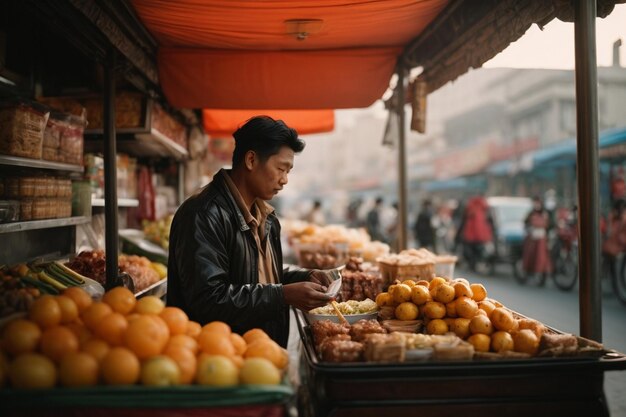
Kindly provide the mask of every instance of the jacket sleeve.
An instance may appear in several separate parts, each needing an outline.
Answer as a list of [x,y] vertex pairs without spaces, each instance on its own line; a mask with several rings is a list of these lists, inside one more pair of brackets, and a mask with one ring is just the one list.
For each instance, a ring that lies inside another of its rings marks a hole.
[[232,325],[239,325],[249,327],[256,327],[283,314],[285,305],[282,288],[282,284],[269,285],[251,284],[232,284],[239,281],[229,276],[230,263],[238,261],[230,258],[228,248],[235,238],[231,229],[226,226],[229,221],[221,216],[219,210],[208,212],[188,213],[180,226],[182,230],[177,230],[176,253],[177,268],[180,272],[183,299],[190,310],[188,315],[201,322],[219,320],[227,322]]
[[309,281],[310,276],[313,271],[308,269],[293,267],[289,268],[285,268],[283,271],[283,277],[282,282],[285,284],[289,284],[298,282],[302,282]]

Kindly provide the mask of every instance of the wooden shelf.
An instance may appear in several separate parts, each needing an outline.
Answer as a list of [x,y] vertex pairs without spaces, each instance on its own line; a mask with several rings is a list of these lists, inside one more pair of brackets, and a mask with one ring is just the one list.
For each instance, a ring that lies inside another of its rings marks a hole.
[[0,155],[0,165],[18,166],[23,167],[44,169],[60,171],[75,172],[82,173],[85,168],[81,165],[75,165],[41,160],[17,157],[14,156]]
[[[140,202],[136,199],[124,198],[119,198],[117,203],[118,207],[122,208],[127,207],[138,207],[139,203]],[[104,207],[105,205],[105,200],[102,198],[93,198],[92,201],[92,207]]]
[[90,218],[83,216],[74,217],[55,219],[38,220],[19,222],[0,224],[0,234],[5,233],[19,232],[29,230],[43,229],[59,227],[72,226],[91,222]]

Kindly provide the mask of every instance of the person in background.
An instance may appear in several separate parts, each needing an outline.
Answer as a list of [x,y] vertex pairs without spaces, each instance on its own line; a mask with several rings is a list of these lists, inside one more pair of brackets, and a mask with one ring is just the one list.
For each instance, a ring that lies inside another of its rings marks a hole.
[[315,200],[312,208],[308,214],[306,215],[305,220],[311,223],[322,226],[326,224],[325,216],[323,212],[322,207],[321,201]]
[[614,280],[616,272],[616,262],[617,258],[626,248],[626,201],[622,199],[618,199],[614,201],[613,206],[606,223],[606,227],[605,238],[602,244],[602,254],[604,266]]
[[382,232],[380,219],[383,202],[382,197],[378,197],[375,201],[374,207],[368,212],[366,219],[366,228],[372,240],[377,240],[382,242],[386,242],[386,238]]
[[427,199],[423,201],[421,209],[418,214],[414,228],[414,232],[417,240],[420,247],[431,249],[435,254],[437,251],[435,237],[435,229],[433,225],[433,215],[432,204],[430,200]]
[[399,219],[399,203],[394,201],[389,209],[387,217],[387,224],[385,228],[391,248],[395,251],[400,252],[398,235]]
[[526,237],[523,246],[523,270],[529,274],[537,274],[541,275],[540,283],[543,284],[548,274],[552,272],[552,264],[549,253],[548,242],[548,231],[551,225],[549,212],[546,210],[540,197],[536,196],[533,199],[533,208],[524,221],[527,231]]
[[272,207],[266,202],[279,193],[288,182],[288,176],[293,166],[295,154],[301,152],[305,145],[295,130],[290,128],[282,121],[259,115],[250,119],[234,133],[235,145],[231,170],[220,169],[209,184],[184,202],[176,212],[171,227],[168,266],[168,281],[167,304],[181,308],[191,319],[203,325],[212,321],[222,321],[230,325],[233,331],[240,334],[254,328],[260,328],[284,348],[287,344],[289,328],[289,305],[307,311],[326,304],[331,300],[326,293],[330,280],[324,271],[297,269],[284,271],[280,238],[280,225]]
[[486,200],[481,194],[468,200],[464,210],[462,219],[457,232],[457,242],[461,242],[463,246],[463,254],[471,270],[475,271],[478,262],[486,260],[485,247],[487,244],[493,242],[494,230],[493,221],[489,212],[489,208]]
[[363,226],[362,222],[359,218],[359,210],[362,204],[362,199],[358,198],[349,203],[346,212],[346,222],[348,227],[354,228]]

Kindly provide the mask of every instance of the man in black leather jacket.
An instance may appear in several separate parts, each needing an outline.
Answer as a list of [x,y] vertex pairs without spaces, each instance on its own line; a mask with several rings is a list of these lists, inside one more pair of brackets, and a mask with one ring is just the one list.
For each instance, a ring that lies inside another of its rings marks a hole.
[[308,311],[313,308],[326,304],[330,299],[325,293],[330,280],[323,271],[297,270],[283,270],[280,237],[280,225],[272,207],[264,202],[273,198],[287,183],[295,154],[303,150],[304,142],[299,139],[295,130],[266,116],[251,119],[234,133],[235,145],[232,170],[221,170],[214,176],[213,181],[181,205],[173,220],[170,235],[167,304],[183,309],[191,319],[203,325],[211,321],[220,320],[230,325],[233,331],[242,334],[251,328],[261,328],[283,347],[287,344],[289,324],[289,305]]

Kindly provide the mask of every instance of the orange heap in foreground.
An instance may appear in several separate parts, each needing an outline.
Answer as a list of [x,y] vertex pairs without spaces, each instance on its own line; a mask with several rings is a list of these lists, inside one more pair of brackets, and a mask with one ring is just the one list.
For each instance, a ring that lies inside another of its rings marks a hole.
[[210,322],[203,327],[198,323],[190,320],[180,308],[168,307],[157,297],[149,296],[137,300],[127,288],[117,287],[106,293],[101,301],[93,301],[87,293],[78,287],[71,287],[58,296],[45,295],[35,300],[25,317],[10,321],[3,327],[0,355],[0,386],[9,385],[15,388],[51,388],[58,385],[72,387],[98,385],[131,385],[139,383],[144,385],[161,386],[198,383],[202,385],[226,387],[241,384],[279,384],[288,363],[288,353],[259,329],[252,329],[242,336],[232,332],[229,326],[222,322]]

